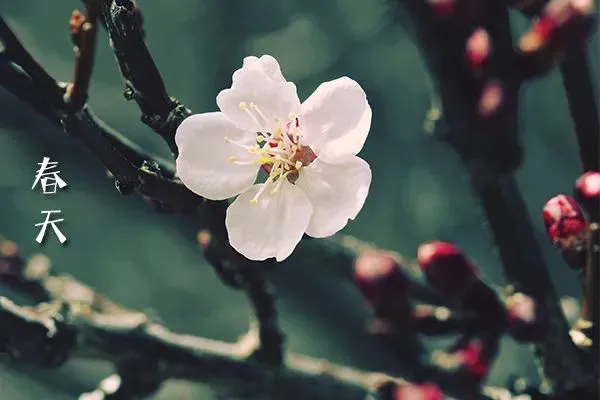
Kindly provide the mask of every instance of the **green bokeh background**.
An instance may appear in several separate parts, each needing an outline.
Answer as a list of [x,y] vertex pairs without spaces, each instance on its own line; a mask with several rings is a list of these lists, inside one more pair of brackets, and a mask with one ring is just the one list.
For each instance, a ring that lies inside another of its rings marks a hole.
[[[361,155],[372,165],[373,185],[362,213],[344,231],[413,257],[418,243],[433,239],[451,239],[468,252],[490,282],[503,283],[501,266],[466,180],[465,171],[451,150],[422,131],[422,120],[429,103],[427,73],[407,27],[394,23],[392,8],[379,0],[254,0],[183,0],[161,1],[140,0],[145,14],[147,42],[171,93],[196,112],[216,111],[215,95],[230,85],[231,73],[240,66],[244,55],[272,54],[280,61],[285,76],[296,83],[302,100],[321,83],[346,74],[359,82],[367,93],[373,109],[372,131]],[[51,256],[57,269],[71,274],[125,305],[150,311],[175,330],[232,341],[247,329],[249,309],[242,295],[221,285],[195,245],[196,223],[185,217],[156,214],[137,196],[119,196],[101,166],[76,140],[70,138],[0,89],[0,232],[19,242],[26,253],[42,251]],[[390,355],[385,346],[362,332],[367,313],[351,283],[339,279],[312,245],[303,245],[272,274],[277,287],[283,329],[287,332],[289,349],[363,368],[398,372],[407,367]],[[543,202],[558,192],[568,192],[579,172],[571,125],[558,73],[525,85],[520,124],[527,157],[518,177],[553,279],[561,295],[578,295],[577,277],[564,266],[546,239],[539,215]],[[72,51],[67,22],[77,1],[1,0],[0,10],[33,55],[58,79],[66,81],[72,77]],[[43,371],[0,364],[0,398],[10,400],[42,399],[67,400],[91,389],[112,370],[108,364],[74,361],[55,371]],[[151,151],[167,156],[167,150],[159,138],[139,121],[139,109],[122,99],[123,84],[102,31],[89,101],[99,116]],[[501,385],[510,373],[536,376],[528,348],[507,339],[488,381]],[[37,165],[45,155],[57,161],[70,189],[49,198],[30,190]],[[62,227],[71,242],[64,248],[51,239],[42,249],[34,241],[42,210],[61,209],[66,220]],[[170,381],[156,399],[212,399],[211,394],[200,385]],[[595,73],[598,77],[599,43],[597,36],[590,45]],[[515,15],[515,31],[521,31],[526,23]]]

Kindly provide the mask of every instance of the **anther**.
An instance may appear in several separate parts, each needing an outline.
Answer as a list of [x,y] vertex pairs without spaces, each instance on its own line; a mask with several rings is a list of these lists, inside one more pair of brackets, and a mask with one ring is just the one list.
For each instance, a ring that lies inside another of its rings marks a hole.
[[234,162],[238,159],[234,156],[229,156],[228,159],[228,161],[233,163]]
[[248,106],[247,103],[242,101],[242,102],[239,103],[239,108],[243,110],[247,110]]
[[295,165],[294,165],[296,169],[300,169],[302,166],[303,165],[301,161],[296,161]]

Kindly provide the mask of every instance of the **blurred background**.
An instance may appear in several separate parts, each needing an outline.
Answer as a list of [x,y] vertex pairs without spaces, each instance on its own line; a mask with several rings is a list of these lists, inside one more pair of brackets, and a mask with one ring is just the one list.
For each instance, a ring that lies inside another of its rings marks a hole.
[[[448,147],[422,131],[423,119],[429,104],[428,75],[407,27],[399,25],[389,4],[379,0],[264,0],[142,1],[147,42],[170,92],[195,112],[215,111],[215,94],[231,84],[231,73],[240,66],[244,56],[270,54],[278,59],[286,78],[296,82],[302,100],[322,82],[346,75],[358,81],[366,91],[374,113],[371,134],[361,154],[373,167],[373,182],[365,208],[344,231],[413,258],[420,242],[434,239],[453,240],[482,268],[484,279],[501,285],[503,278],[500,262],[457,157]],[[83,147],[0,88],[0,233],[18,242],[26,254],[42,251],[51,257],[57,270],[69,273],[124,305],[148,311],[177,331],[233,341],[247,329],[249,312],[244,296],[221,285],[195,245],[195,235],[201,224],[188,218],[154,213],[138,196],[119,196],[101,165]],[[281,321],[290,350],[362,368],[400,373],[411,367],[391,356],[385,345],[363,332],[367,314],[356,290],[333,272],[328,257],[315,252],[313,244],[299,246],[298,250],[272,273],[279,297]],[[521,128],[527,157],[518,177],[554,282],[561,295],[579,296],[576,275],[563,264],[546,239],[540,216],[543,203],[557,192],[569,192],[576,177],[580,174],[568,111],[557,72],[527,85],[522,94]],[[67,81],[72,78],[73,54],[67,26],[72,9],[80,6],[78,1],[0,0],[0,11],[36,59],[57,79]],[[44,399],[69,400],[92,388],[112,370],[108,364],[77,361],[51,371],[0,365],[0,398],[10,400]],[[152,152],[169,156],[161,140],[139,121],[139,109],[123,100],[123,85],[105,34],[101,32],[89,100],[97,115]],[[502,385],[512,373],[536,378],[528,348],[506,339],[488,382]],[[69,189],[49,197],[31,189],[36,169],[45,155],[58,162]],[[52,235],[43,247],[34,242],[43,210],[62,210],[65,220],[61,225],[70,242],[63,248]],[[156,399],[212,399],[212,395],[200,385],[169,381]],[[597,36],[590,45],[597,77],[600,43]],[[520,32],[528,23],[515,14],[514,31]]]

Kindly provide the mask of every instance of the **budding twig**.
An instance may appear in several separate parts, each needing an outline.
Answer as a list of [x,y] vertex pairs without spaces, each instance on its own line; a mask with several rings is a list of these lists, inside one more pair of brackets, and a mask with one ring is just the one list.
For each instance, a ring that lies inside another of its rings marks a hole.
[[91,79],[94,61],[96,43],[97,21],[100,10],[100,0],[89,0],[87,3],[87,16],[83,16],[78,10],[74,10],[70,22],[70,29],[75,47],[75,62],[74,77],[72,85],[67,90],[66,96],[75,110],[81,110],[87,99],[87,94]]
[[[146,153],[124,136],[99,119],[87,104],[81,113],[74,113],[73,107],[65,100],[64,95],[67,85],[60,84],[37,65],[2,18],[0,18],[0,39],[9,43],[10,52],[0,55],[0,84],[17,97],[30,105],[51,122],[62,128],[71,136],[80,139],[93,155],[97,157],[116,179],[122,193],[129,193],[135,190],[142,195],[171,205],[177,210],[187,212],[195,210],[205,200],[190,191],[176,178],[173,165]],[[24,73],[18,66],[26,72],[32,70],[34,74]]]

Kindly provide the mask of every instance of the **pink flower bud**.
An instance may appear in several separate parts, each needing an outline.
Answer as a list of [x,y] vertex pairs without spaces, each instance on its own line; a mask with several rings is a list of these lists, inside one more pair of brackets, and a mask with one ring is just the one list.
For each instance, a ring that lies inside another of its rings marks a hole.
[[575,187],[575,197],[580,204],[589,212],[591,218],[594,222],[598,222],[600,203],[600,172],[594,171],[590,171],[585,173],[577,179]]
[[477,71],[480,70],[485,62],[489,57],[491,53],[491,46],[489,34],[484,28],[478,28],[468,37],[466,48],[467,59],[472,69]]
[[0,276],[11,277],[17,276],[21,274],[23,265],[24,263],[18,248],[15,242],[8,240],[4,240],[0,239]]
[[424,383],[422,384],[410,384],[400,385],[395,389],[393,400],[443,400],[444,396],[442,391],[435,384],[429,383]]
[[431,241],[423,244],[419,246],[417,255],[418,261],[424,273],[427,280],[431,286],[440,291],[450,294],[455,294],[462,292],[477,280],[477,273],[476,269],[463,253],[453,245],[447,242],[437,241]]
[[382,307],[389,302],[404,302],[408,291],[410,287],[410,283],[406,276],[402,273],[400,265],[392,255],[386,252],[373,250],[362,253],[355,261],[354,276],[355,283],[363,295],[373,306],[376,310]]
[[198,232],[197,237],[197,241],[199,246],[203,251],[207,251],[208,248],[210,244],[211,239],[211,235],[209,231],[207,230],[202,230]]
[[587,223],[583,214],[577,203],[570,197],[564,194],[559,194],[547,201],[543,209],[543,217],[547,233],[554,246],[561,250],[581,248],[585,243],[587,231]]
[[504,89],[501,83],[495,80],[490,80],[492,81],[487,82],[485,86],[482,91],[479,103],[478,113],[483,117],[486,118],[494,114],[500,107],[504,100]]
[[534,299],[522,293],[515,293],[506,300],[508,332],[515,340],[526,342],[534,341],[540,339],[544,333],[546,321],[541,317],[542,311]]

